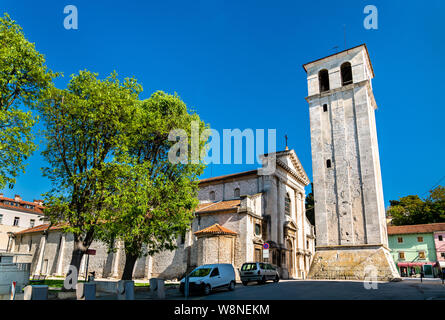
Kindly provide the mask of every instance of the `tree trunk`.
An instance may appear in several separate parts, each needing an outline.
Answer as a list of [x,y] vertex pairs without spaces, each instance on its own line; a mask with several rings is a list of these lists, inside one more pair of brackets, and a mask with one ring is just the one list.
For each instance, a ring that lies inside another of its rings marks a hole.
[[82,242],[80,241],[78,241],[74,243],[74,246],[71,259],[70,266],[74,266],[75,267],[77,271],[77,275],[79,275],[80,269],[80,265],[84,254],[85,254],[86,251],[87,250],[82,248]]
[[132,280],[133,272],[136,261],[138,257],[139,256],[135,255],[126,252],[126,257],[124,269],[122,276],[122,280]]
[[[71,260],[67,275],[66,275],[62,291],[71,291],[75,290],[75,287],[77,283],[80,270],[80,266],[82,258],[86,251],[83,247],[82,241],[76,240],[78,241],[74,241],[74,248],[73,248]],[[74,268],[76,270],[73,270],[73,266]]]
[[83,240],[81,236],[74,234],[73,249],[70,265],[76,268],[77,273],[76,284],[80,271],[80,267],[82,259],[84,255],[87,251],[93,240],[93,236],[94,232],[95,231],[91,230],[86,234],[84,239]]

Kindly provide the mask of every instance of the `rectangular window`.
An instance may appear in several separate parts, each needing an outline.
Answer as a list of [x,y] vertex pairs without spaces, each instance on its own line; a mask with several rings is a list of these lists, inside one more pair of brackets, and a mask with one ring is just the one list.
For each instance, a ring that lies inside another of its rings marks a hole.
[[405,259],[405,253],[404,252],[400,252],[398,253],[399,259],[403,259],[401,260]]
[[2,224],[3,215],[1,213],[0,216],[0,224]]
[[442,252],[441,255],[442,258],[445,258],[445,252]]
[[19,219],[19,217],[15,217],[14,220],[13,224],[14,226],[18,226],[19,224],[20,217]]
[[397,241],[399,242],[397,243],[403,243],[403,237],[398,237]]
[[423,237],[417,237],[417,241],[419,242],[423,242]]
[[31,219],[30,222],[30,228],[33,228],[35,224],[35,219]]
[[425,259],[425,251],[419,251],[419,259]]
[[255,228],[254,232],[255,230],[255,235],[260,236],[261,234],[261,225],[257,223],[255,224]]
[[[443,241],[443,236],[441,235],[439,235],[438,238],[439,241]],[[1,224],[1,219],[0,222]]]

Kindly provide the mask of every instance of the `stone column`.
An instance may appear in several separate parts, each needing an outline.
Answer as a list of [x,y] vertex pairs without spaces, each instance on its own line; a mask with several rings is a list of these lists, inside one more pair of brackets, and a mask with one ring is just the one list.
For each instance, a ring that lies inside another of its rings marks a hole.
[[277,192],[277,244],[283,244],[283,237],[282,214],[284,214],[283,210],[284,210],[283,206],[284,196],[283,191],[283,187],[282,183],[279,178],[276,178]]
[[146,261],[146,278],[149,279],[152,277],[152,272],[153,264],[152,266],[153,261],[153,257],[149,255],[148,254]]
[[63,234],[61,240],[61,244],[59,250],[59,261],[58,259],[56,274],[60,276],[63,275],[63,266],[65,251],[66,234]]
[[43,234],[40,240],[40,245],[39,256],[36,268],[34,273],[38,275],[41,273],[42,264],[43,264],[45,248],[46,244],[46,236],[44,235]]
[[112,277],[115,278],[119,278],[119,267],[120,259],[122,252],[121,248],[120,241],[116,241],[115,244],[117,248],[115,254],[114,253],[113,266]]
[[277,209],[278,211],[277,196],[277,191],[276,180],[274,176],[270,176],[269,179],[269,183],[270,183],[269,187],[267,205],[267,212],[270,217],[270,234],[269,236],[271,240],[276,242],[276,243],[280,242],[278,240],[277,230],[278,230],[277,226],[278,214]]
[[82,258],[80,266],[80,270],[78,275],[81,276],[85,276],[86,268],[87,253],[86,255],[85,253],[82,257]]
[[9,250],[11,252],[15,252],[15,237],[11,237],[11,238],[7,240],[10,241],[10,245]]

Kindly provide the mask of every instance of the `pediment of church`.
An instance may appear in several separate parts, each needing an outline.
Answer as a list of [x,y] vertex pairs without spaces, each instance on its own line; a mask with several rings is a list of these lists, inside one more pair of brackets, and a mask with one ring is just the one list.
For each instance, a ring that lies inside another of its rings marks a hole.
[[291,221],[288,221],[284,223],[284,227],[285,229],[289,229],[295,231],[299,230],[298,229],[298,227],[293,220],[289,220]]
[[294,150],[286,150],[281,152],[276,153],[277,159],[276,158],[277,164],[290,173],[297,176],[301,182],[307,185],[311,182],[310,181],[299,159]]

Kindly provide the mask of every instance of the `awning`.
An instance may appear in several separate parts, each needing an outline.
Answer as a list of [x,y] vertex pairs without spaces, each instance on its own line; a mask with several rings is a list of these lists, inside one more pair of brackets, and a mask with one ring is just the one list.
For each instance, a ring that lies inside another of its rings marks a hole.
[[435,262],[406,262],[400,263],[400,262],[396,264],[400,267],[412,267],[416,266],[431,265],[433,266],[437,263]]

